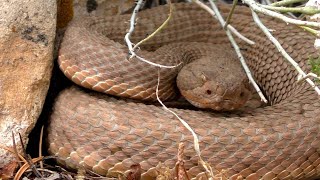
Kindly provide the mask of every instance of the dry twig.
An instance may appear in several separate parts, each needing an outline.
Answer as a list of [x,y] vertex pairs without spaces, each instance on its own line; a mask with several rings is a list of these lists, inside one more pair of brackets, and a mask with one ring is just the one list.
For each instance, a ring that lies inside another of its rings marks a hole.
[[296,13],[300,13],[308,15],[313,15],[319,13],[320,13],[320,10],[314,7],[278,7],[267,5],[259,5],[262,7],[266,9],[280,12],[284,13],[289,12]]
[[284,0],[276,2],[275,2],[269,5],[274,6],[276,7],[277,5],[279,7],[280,6],[284,6],[289,5],[295,3],[301,2],[305,2],[308,0]]
[[37,169],[29,155],[26,153],[23,141],[22,140],[21,134],[19,133],[20,142],[21,144],[23,153],[25,158],[27,162],[29,167],[33,170],[34,174],[39,178],[43,178],[39,171]]
[[[37,157],[39,158],[35,158],[30,161],[32,162],[28,162],[23,165],[22,166],[18,171],[15,176],[14,179],[15,180],[20,180],[22,176],[27,169],[31,168],[30,164],[32,164],[36,163],[40,161],[42,161],[43,157]],[[41,178],[43,178],[42,176]]]
[[316,22],[305,21],[296,19],[293,19],[281,14],[264,8],[259,4],[257,3],[253,0],[243,0],[243,2],[247,4],[254,12],[258,12],[266,15],[272,17],[279,19],[287,23],[303,26],[307,26],[316,27],[320,28],[320,23]]
[[[42,126],[41,129],[39,143],[39,150],[38,148],[39,152],[39,157],[42,157],[42,149],[43,135],[44,126]],[[40,161],[40,168],[43,169],[43,163],[44,162]]]
[[184,154],[184,150],[185,146],[184,143],[179,143],[178,152],[178,156],[176,165],[175,169],[176,168],[177,179],[179,180],[183,180],[185,179],[190,180],[189,176],[188,175],[184,166],[184,162],[183,158]]
[[311,74],[307,74],[300,68],[299,64],[294,61],[290,56],[283,48],[276,38],[274,38],[270,32],[267,27],[265,27],[261,21],[256,13],[252,10],[252,15],[255,22],[265,34],[269,39],[276,47],[289,63],[293,65],[293,66],[299,74],[297,80],[300,81],[301,79],[305,79],[311,86],[311,87],[315,89],[315,90],[320,96],[320,89],[316,86],[312,80],[307,77],[309,77],[313,75],[313,73]]
[[[138,48],[138,46],[134,46],[133,48],[133,44],[130,39],[131,34],[133,33],[136,22],[136,17],[139,10],[144,1],[145,0],[138,0],[138,1],[135,7],[130,20],[130,28],[128,32],[125,36],[125,41],[128,47],[129,51],[129,55],[130,55],[129,59],[131,59],[135,57],[140,60],[146,63],[157,67],[164,68],[174,68],[180,65],[182,64],[180,62],[178,65],[170,66],[158,64],[147,60],[137,55],[134,50]],[[156,31],[157,32],[159,32],[167,23],[171,17],[172,9],[170,6],[170,14],[168,18]],[[145,39],[139,42],[138,44],[140,45],[144,42],[151,38],[156,34],[154,33],[153,33]]]
[[[4,146],[0,145],[0,148],[4,149],[10,152],[10,153],[15,154],[15,150]],[[25,163],[27,163],[26,159],[20,154],[18,153],[17,155],[19,156],[20,160],[24,162]]]
[[160,27],[158,28],[152,33],[147,37],[139,42],[133,47],[133,51],[137,48],[143,43],[147,41],[152,38],[155,34],[159,33],[168,23],[172,16],[173,11],[173,7],[170,0],[168,0],[169,8],[170,9],[169,12],[168,18],[164,21]]
[[14,153],[17,159],[17,161],[19,165],[20,168],[22,165],[20,161],[20,159],[16,144],[13,130],[12,133],[12,137],[13,147]]
[[[234,34],[245,42],[252,45],[254,44],[254,42],[247,38],[237,31],[234,27],[229,24],[227,25],[227,29],[231,31]],[[211,9],[206,5],[200,1],[198,0],[193,0],[193,2],[197,4],[197,5],[205,10],[211,15],[218,20],[218,18],[215,13],[215,12],[211,11],[213,10]]]
[[[319,89],[309,77],[314,77],[314,73],[305,74],[299,66],[286,52],[282,47],[280,43],[275,39],[269,31],[263,24],[258,17],[255,11],[268,15],[272,17],[278,18],[288,23],[296,24],[315,35],[319,37],[319,31],[313,29],[308,26],[316,27],[320,27],[320,23],[315,22],[303,21],[289,18],[283,15],[273,11],[269,10],[270,8],[276,10],[286,10],[286,12],[291,11],[282,7],[276,7],[279,3],[273,6],[269,5],[268,6],[259,4],[252,0],[244,0],[245,3],[248,4],[252,11],[252,15],[254,20],[259,27],[273,43],[289,63],[292,64],[299,74],[298,77],[298,82],[305,80],[314,88],[316,92],[320,95],[320,91]],[[240,61],[244,61],[239,49],[236,44],[232,37],[231,33],[226,30],[226,32],[240,59]],[[221,16],[218,9],[212,0],[209,1],[222,26],[224,24]],[[309,14],[313,14],[319,12],[318,8],[312,7],[308,7],[310,8],[299,9],[299,11],[307,12]],[[284,4],[287,3],[292,2],[292,0],[285,0]],[[244,67],[247,74],[251,72]],[[248,75],[250,82],[254,82],[253,78],[251,81]],[[255,87],[258,92],[259,94],[259,90]],[[228,17],[232,15],[230,13]],[[316,78],[320,79],[319,77],[315,77]]]
[[167,111],[174,115],[183,125],[188,131],[190,131],[193,137],[194,143],[194,148],[199,158],[199,163],[203,166],[207,173],[212,177],[208,178],[211,179],[214,177],[212,169],[206,162],[202,159],[201,154],[199,143],[199,140],[197,135],[189,125],[189,124],[173,111],[165,106],[161,100],[160,101],[159,94],[160,76],[160,68],[158,71],[158,83],[156,89],[156,96],[158,101],[166,111]]
[[[228,29],[226,29],[226,33],[228,38],[236,52],[244,70],[246,73],[249,80],[254,87],[256,91],[259,95],[262,101],[266,103],[268,102],[266,98],[264,96],[262,92],[257,84],[254,79],[249,68],[248,67],[242,54],[239,47],[233,37],[231,33]],[[224,26],[225,22],[218,9],[214,2],[211,0],[209,1],[212,8],[212,9],[216,15],[217,18],[222,26]]]
[[238,0],[233,0],[233,4],[231,9],[228,15],[225,23],[223,27],[225,28],[223,29],[226,29],[230,22],[232,16],[234,12],[234,10],[238,2]]

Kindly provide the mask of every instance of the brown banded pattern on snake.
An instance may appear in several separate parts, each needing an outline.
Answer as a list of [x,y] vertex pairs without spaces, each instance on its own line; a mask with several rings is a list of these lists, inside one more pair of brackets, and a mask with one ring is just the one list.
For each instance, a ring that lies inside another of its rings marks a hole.
[[[237,8],[236,14],[231,22],[242,34],[256,42],[254,47],[239,41],[244,54],[257,82],[262,88],[273,106],[236,112],[232,114],[172,109],[186,120],[199,136],[203,158],[213,167],[218,178],[221,171],[228,179],[312,179],[320,176],[320,160],[319,156],[320,144],[320,120],[319,99],[315,92],[306,83],[296,84],[297,74],[251,20],[250,10],[244,8]],[[49,130],[50,152],[58,156],[59,162],[71,168],[83,168],[105,175],[114,171],[127,171],[133,163],[141,163],[144,178],[151,178],[156,174],[155,166],[160,162],[172,168],[176,161],[177,147],[179,142],[185,142],[185,167],[191,177],[201,176],[203,171],[194,152],[192,136],[173,116],[157,106],[129,102],[99,95],[85,93],[77,88],[71,88],[61,93],[56,102]],[[100,64],[104,58],[116,63],[111,69],[127,68],[127,72],[137,73],[132,75],[122,74],[119,77],[136,78],[145,78],[145,84],[152,83],[156,84],[157,79],[147,73],[152,71],[148,65],[137,66],[134,59],[124,66],[120,60],[126,56],[124,46],[102,37],[99,32],[120,42],[124,35],[129,15],[83,20],[73,22],[67,31],[60,53],[60,66],[69,78],[87,87],[104,88],[103,84],[96,86],[99,71],[94,71],[95,63]],[[154,48],[176,41],[196,41],[220,44],[228,42],[223,30],[207,13],[192,4],[176,4],[175,9],[175,16],[166,29],[142,47],[143,49]],[[317,56],[313,46],[313,37],[293,26],[284,24],[274,19],[264,17],[263,22],[270,28],[274,29],[273,34],[304,70],[309,70],[307,63],[308,58]],[[161,7],[139,13],[139,21],[133,40],[141,39],[164,21],[167,7]],[[68,64],[68,58],[92,59],[96,61],[74,65]],[[229,6],[222,5],[218,6],[225,17],[229,11]],[[85,25],[89,21],[92,28],[97,29],[98,32],[88,32]],[[80,67],[91,70],[83,71],[73,79],[72,72],[76,73]],[[125,91],[121,84],[110,92],[116,93]],[[173,92],[163,90],[163,98]],[[146,98],[153,97],[154,86]],[[129,92],[143,98],[143,93]],[[156,56],[151,53],[146,53],[146,58]],[[77,42],[69,47],[70,42]],[[81,27],[78,23],[84,21]],[[166,77],[166,72],[160,72]]]

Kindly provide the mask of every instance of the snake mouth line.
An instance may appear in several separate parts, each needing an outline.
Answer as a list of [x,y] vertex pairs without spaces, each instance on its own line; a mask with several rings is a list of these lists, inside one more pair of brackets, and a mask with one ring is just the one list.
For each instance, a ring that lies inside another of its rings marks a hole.
[[189,92],[190,90],[185,91],[181,90],[180,89],[181,94],[185,97],[187,101],[191,103],[193,105],[199,108],[215,110],[216,111],[231,111],[236,110],[244,105],[245,101],[243,103],[235,102],[234,100],[230,99],[225,99],[221,96],[219,95],[215,95],[211,94],[212,98],[208,99],[200,99],[200,101],[198,96],[194,96],[194,94]]

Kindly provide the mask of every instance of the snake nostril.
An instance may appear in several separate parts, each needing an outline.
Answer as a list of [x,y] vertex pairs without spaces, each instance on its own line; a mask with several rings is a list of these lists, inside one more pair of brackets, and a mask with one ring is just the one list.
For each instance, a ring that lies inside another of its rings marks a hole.
[[244,92],[241,92],[240,95],[240,97],[243,97],[245,95]]
[[209,95],[211,95],[212,91],[210,90],[206,90],[206,93]]

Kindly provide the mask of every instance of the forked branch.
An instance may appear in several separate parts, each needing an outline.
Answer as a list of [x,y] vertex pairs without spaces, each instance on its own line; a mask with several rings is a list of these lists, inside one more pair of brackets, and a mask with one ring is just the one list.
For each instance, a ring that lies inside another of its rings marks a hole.
[[276,38],[272,36],[272,35],[268,29],[268,28],[264,26],[264,25],[259,18],[257,14],[253,11],[252,10],[252,15],[255,22],[265,34],[269,39],[276,47],[285,58],[296,70],[299,74],[297,78],[298,81],[300,81],[303,79],[307,81],[315,90],[320,96],[320,90],[309,77],[310,77],[315,74],[306,74],[300,67],[283,48]]
[[[280,19],[287,23],[298,25],[309,32],[319,37],[319,31],[313,29],[312,27],[320,28],[320,23],[316,22],[304,21],[299,20],[290,18],[277,12],[272,11],[268,9],[278,10],[282,8],[275,7],[282,3],[279,3],[273,6],[269,5],[268,6],[256,3],[254,0],[243,0],[243,2],[247,4],[251,8],[253,18],[255,22],[258,26],[265,34],[269,39],[276,47],[286,60],[297,70],[298,74],[297,81],[300,82],[305,79],[320,96],[320,90],[310,78],[311,77],[316,79],[320,78],[313,73],[305,73],[300,67],[286,52],[276,38],[274,38],[270,32],[263,24],[260,20],[256,12],[262,13],[266,15]],[[240,51],[238,46],[234,40],[230,32],[226,28],[226,33],[230,41],[238,55],[239,58],[249,78],[250,82],[254,82],[253,84],[256,90],[259,94],[263,101],[263,97],[259,87],[255,87],[256,84],[251,76],[250,70],[246,66],[245,61]],[[213,0],[209,0],[210,3],[214,12],[218,18],[219,21],[222,26],[225,26],[225,23],[218,9]],[[302,10],[309,10],[308,14],[318,13],[319,11],[317,8],[314,7],[310,8],[306,8]],[[285,0],[284,4],[293,1],[291,0]],[[232,10],[228,17],[231,17],[233,10]],[[199,2],[201,1],[195,0],[193,2]],[[284,9],[287,10],[289,9]]]
[[134,9],[132,15],[130,19],[130,27],[128,32],[125,36],[125,41],[128,47],[129,53],[129,59],[131,59],[135,57],[141,61],[154,66],[162,68],[174,68],[180,65],[181,63],[176,65],[170,66],[158,64],[145,59],[145,58],[138,56],[135,51],[138,47],[138,45],[140,45],[151,38],[158,32],[163,28],[165,27],[171,17],[172,11],[172,9],[170,1],[169,0],[170,8],[170,13],[167,20],[153,33],[146,38],[142,40],[134,46],[130,39],[131,34],[135,31],[134,30],[136,23],[136,17],[139,10],[144,1],[145,0],[138,0]]

